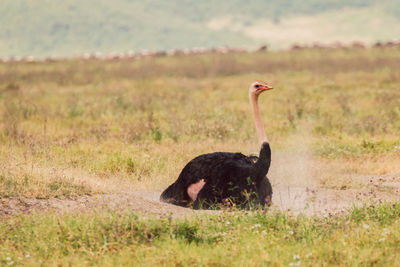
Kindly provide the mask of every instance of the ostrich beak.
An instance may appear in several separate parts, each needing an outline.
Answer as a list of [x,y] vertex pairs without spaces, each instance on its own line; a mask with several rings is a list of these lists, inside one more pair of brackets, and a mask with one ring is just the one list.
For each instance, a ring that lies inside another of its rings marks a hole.
[[273,87],[268,85],[263,85],[261,88],[262,91],[269,90],[273,89]]

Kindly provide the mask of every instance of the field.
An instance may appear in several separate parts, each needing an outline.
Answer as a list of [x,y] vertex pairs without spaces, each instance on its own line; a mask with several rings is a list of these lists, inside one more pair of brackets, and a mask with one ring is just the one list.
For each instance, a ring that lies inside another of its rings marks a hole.
[[112,2],[105,0],[70,0],[66,2],[18,0],[3,0],[0,10],[0,57],[68,57],[97,52],[104,53],[150,50],[168,50],[178,48],[236,46],[254,49],[267,43],[271,49],[284,49],[296,42],[306,43],[321,42],[326,44],[340,40],[346,43],[360,41],[369,44],[378,41],[389,41],[400,35],[400,28],[391,26],[400,24],[400,6],[397,0],[359,0],[355,1],[337,0],[326,0],[322,2],[318,0],[303,1],[299,0],[277,1],[253,1],[237,0],[222,2],[217,2],[210,0],[196,1],[168,0],[146,0],[138,1],[116,0]]
[[[310,50],[261,53],[182,56],[113,61],[71,59],[62,61],[21,63],[0,63],[0,158],[0,260],[1,264],[88,265],[92,264],[233,265],[298,265],[302,264],[389,265],[399,262],[400,216],[398,201],[400,181],[400,51],[397,47],[384,49]],[[263,120],[273,151],[273,160],[269,176],[275,191],[272,210],[247,212],[234,210],[203,212],[196,212],[156,202],[159,193],[175,179],[186,162],[198,154],[216,151],[240,151],[245,154],[258,153],[257,141],[247,94],[249,84],[257,79],[267,81],[276,88],[262,95],[260,101]]]

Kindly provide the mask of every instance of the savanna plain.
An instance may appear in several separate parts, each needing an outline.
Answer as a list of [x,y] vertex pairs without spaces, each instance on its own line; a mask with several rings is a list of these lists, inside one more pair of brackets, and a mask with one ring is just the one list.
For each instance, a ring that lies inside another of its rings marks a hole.
[[[298,266],[303,265],[392,266],[400,263],[400,55],[400,48],[372,48],[368,49],[341,49],[197,55],[117,60],[73,59],[45,62],[22,62],[0,63],[0,265],[139,265]],[[266,81],[276,88],[260,96],[260,106],[265,129],[271,144],[273,155],[269,178],[274,189],[272,208],[241,211],[231,206],[222,206],[214,211],[194,211],[158,202],[159,193],[176,179],[186,162],[199,154],[217,151],[227,151],[257,154],[258,148],[248,97],[249,83],[259,80]]]

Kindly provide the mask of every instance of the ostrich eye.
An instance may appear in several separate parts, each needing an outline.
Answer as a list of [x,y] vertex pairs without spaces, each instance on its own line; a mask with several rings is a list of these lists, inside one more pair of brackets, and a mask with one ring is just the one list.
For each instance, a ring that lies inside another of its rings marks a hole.
[[257,84],[256,86],[255,84],[255,88],[259,88],[261,86]]

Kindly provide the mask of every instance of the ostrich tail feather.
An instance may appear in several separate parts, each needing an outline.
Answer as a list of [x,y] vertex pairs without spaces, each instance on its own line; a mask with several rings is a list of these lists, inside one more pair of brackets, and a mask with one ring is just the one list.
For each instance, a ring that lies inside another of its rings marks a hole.
[[185,200],[184,194],[186,190],[178,186],[179,185],[175,182],[165,189],[160,196],[160,201],[163,202],[172,204],[185,207],[189,204],[187,200]]

